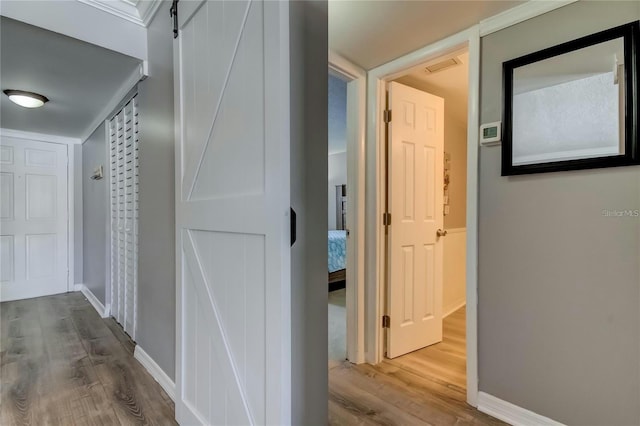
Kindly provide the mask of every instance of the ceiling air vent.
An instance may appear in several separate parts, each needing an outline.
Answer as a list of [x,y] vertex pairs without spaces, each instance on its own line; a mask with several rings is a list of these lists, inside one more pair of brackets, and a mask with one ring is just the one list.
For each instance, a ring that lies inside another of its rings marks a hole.
[[427,66],[423,69],[427,74],[431,74],[442,71],[451,67],[461,64],[461,61],[456,57],[454,58],[450,58]]

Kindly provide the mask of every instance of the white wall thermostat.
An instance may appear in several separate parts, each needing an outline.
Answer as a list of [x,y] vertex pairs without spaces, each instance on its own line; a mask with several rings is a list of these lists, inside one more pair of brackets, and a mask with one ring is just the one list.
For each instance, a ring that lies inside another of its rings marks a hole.
[[501,128],[502,124],[500,120],[497,122],[488,123],[480,125],[480,146],[486,146],[499,145],[501,142]]

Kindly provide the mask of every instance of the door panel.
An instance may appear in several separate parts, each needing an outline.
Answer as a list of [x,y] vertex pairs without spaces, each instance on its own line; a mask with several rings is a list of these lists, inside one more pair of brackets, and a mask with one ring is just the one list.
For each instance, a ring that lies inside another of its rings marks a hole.
[[41,234],[39,235],[26,235],[26,248],[27,256],[26,275],[28,280],[40,278],[45,278],[51,276],[55,273],[56,267],[57,249],[56,234]]
[[389,103],[394,116],[389,126],[389,205],[392,221],[389,231],[388,312],[391,319],[387,337],[387,356],[393,358],[438,342],[442,340],[442,240],[437,237],[437,230],[443,228],[442,198],[443,194],[443,151],[444,137],[443,128],[444,100],[435,96],[394,82],[389,85]]
[[1,259],[0,268],[0,281],[4,283],[5,282],[14,281],[14,236],[10,235],[4,235],[0,237],[0,253]]
[[14,208],[14,174],[11,172],[2,172],[0,175],[0,220],[13,220]]
[[289,251],[289,224],[288,53],[288,5],[284,2],[238,1],[234,2],[194,2],[179,3],[179,36],[175,42],[178,137],[176,149],[177,311],[176,417],[181,424],[288,424],[290,417],[290,307],[287,303],[290,288]]
[[0,297],[2,301],[28,298],[60,293],[68,291],[68,248],[67,185],[67,145],[56,144],[3,137],[1,141],[0,183],[1,193],[1,218],[0,227],[2,243],[0,247],[2,262]]
[[5,164],[10,165],[14,164],[13,161],[13,147],[11,146],[7,146],[4,145],[0,146],[0,164]]
[[57,180],[55,175],[41,175],[25,174],[26,190],[26,200],[27,204],[26,211],[26,220],[38,220],[55,219],[56,215],[56,192]]
[[48,150],[36,149],[25,149],[25,165],[28,167],[41,167],[52,168],[56,166],[56,153]]

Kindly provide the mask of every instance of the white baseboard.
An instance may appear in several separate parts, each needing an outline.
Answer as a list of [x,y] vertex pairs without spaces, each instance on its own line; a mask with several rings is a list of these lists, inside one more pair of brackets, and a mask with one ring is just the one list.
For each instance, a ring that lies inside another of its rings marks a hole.
[[149,355],[137,344],[134,351],[134,357],[161,386],[171,399],[175,401],[175,384],[169,377]]
[[464,306],[466,305],[466,300],[462,300],[450,305],[450,306],[443,307],[443,318],[445,318]]
[[98,299],[85,284],[74,284],[74,290],[82,292],[83,294],[91,304],[100,316],[100,317],[105,318],[109,317],[110,313],[110,307],[108,303],[105,307]]
[[482,412],[515,426],[563,426],[561,423],[528,410],[498,398],[484,392],[478,392],[478,404],[477,409]]

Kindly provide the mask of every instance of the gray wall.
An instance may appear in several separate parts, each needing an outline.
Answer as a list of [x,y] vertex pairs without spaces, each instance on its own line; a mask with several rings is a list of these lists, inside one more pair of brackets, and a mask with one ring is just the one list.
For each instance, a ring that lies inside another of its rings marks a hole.
[[444,224],[445,228],[466,228],[466,183],[467,175],[466,171],[467,163],[467,128],[466,123],[460,123],[445,112],[445,136],[444,151],[450,155],[450,166],[449,175],[450,179],[449,190],[449,206],[450,210],[448,215],[444,216]]
[[329,73],[328,80],[328,148],[329,154],[332,154],[346,151],[347,111],[346,113],[347,101],[347,82]]
[[327,1],[301,1],[290,3],[291,149],[291,205],[297,211],[298,239],[291,251],[292,359],[292,425],[326,425],[328,416],[328,376],[327,327],[328,314],[327,267],[327,172],[327,53],[328,47],[327,24]]
[[148,29],[149,77],[138,85],[138,92],[140,113],[139,214],[139,263],[138,267],[139,291],[138,343],[170,377],[174,379],[175,363],[175,244],[174,151],[173,80],[173,51],[172,22],[167,13],[170,4],[164,2]]
[[[138,305],[138,319],[137,342],[173,380],[175,373],[175,253],[174,148],[173,83],[173,54],[172,21],[160,10],[148,28],[149,77],[138,85],[138,93],[140,129],[139,192]],[[84,283],[104,304],[106,294],[105,281],[109,255],[107,251],[109,235],[105,232],[109,218],[109,207],[107,203],[108,179],[97,181],[90,180],[87,175],[98,165],[104,165],[105,173],[110,172],[106,158],[106,142],[103,123],[84,144],[82,152],[83,184],[84,254]],[[163,10],[168,8],[169,4],[162,4]]]
[[341,153],[330,154],[328,157],[328,210],[328,229],[332,230],[336,229],[337,222],[336,213],[336,186],[339,185],[347,184],[347,152],[339,152]]
[[[602,216],[602,209],[640,209],[640,166],[543,174],[508,178],[500,176],[500,147],[480,149],[479,216],[479,380],[480,390],[566,424],[632,425],[640,423],[640,354],[639,255],[640,220],[636,218],[611,218]],[[640,18],[640,2],[585,2],[581,1],[482,38],[481,101],[481,122],[501,120],[502,62],[550,46]]]
[[105,178],[101,180],[92,180],[88,177],[97,166],[102,165],[105,173],[109,173],[109,164],[106,158],[106,150],[105,127],[103,122],[82,146],[82,172],[83,236],[83,281],[90,291],[104,304],[106,291],[107,255],[107,249],[108,237],[106,231],[109,218],[107,198],[109,180]]
[[74,254],[74,284],[79,284],[83,283],[83,196],[83,180],[84,178],[82,145],[73,145],[69,148],[74,150]]

